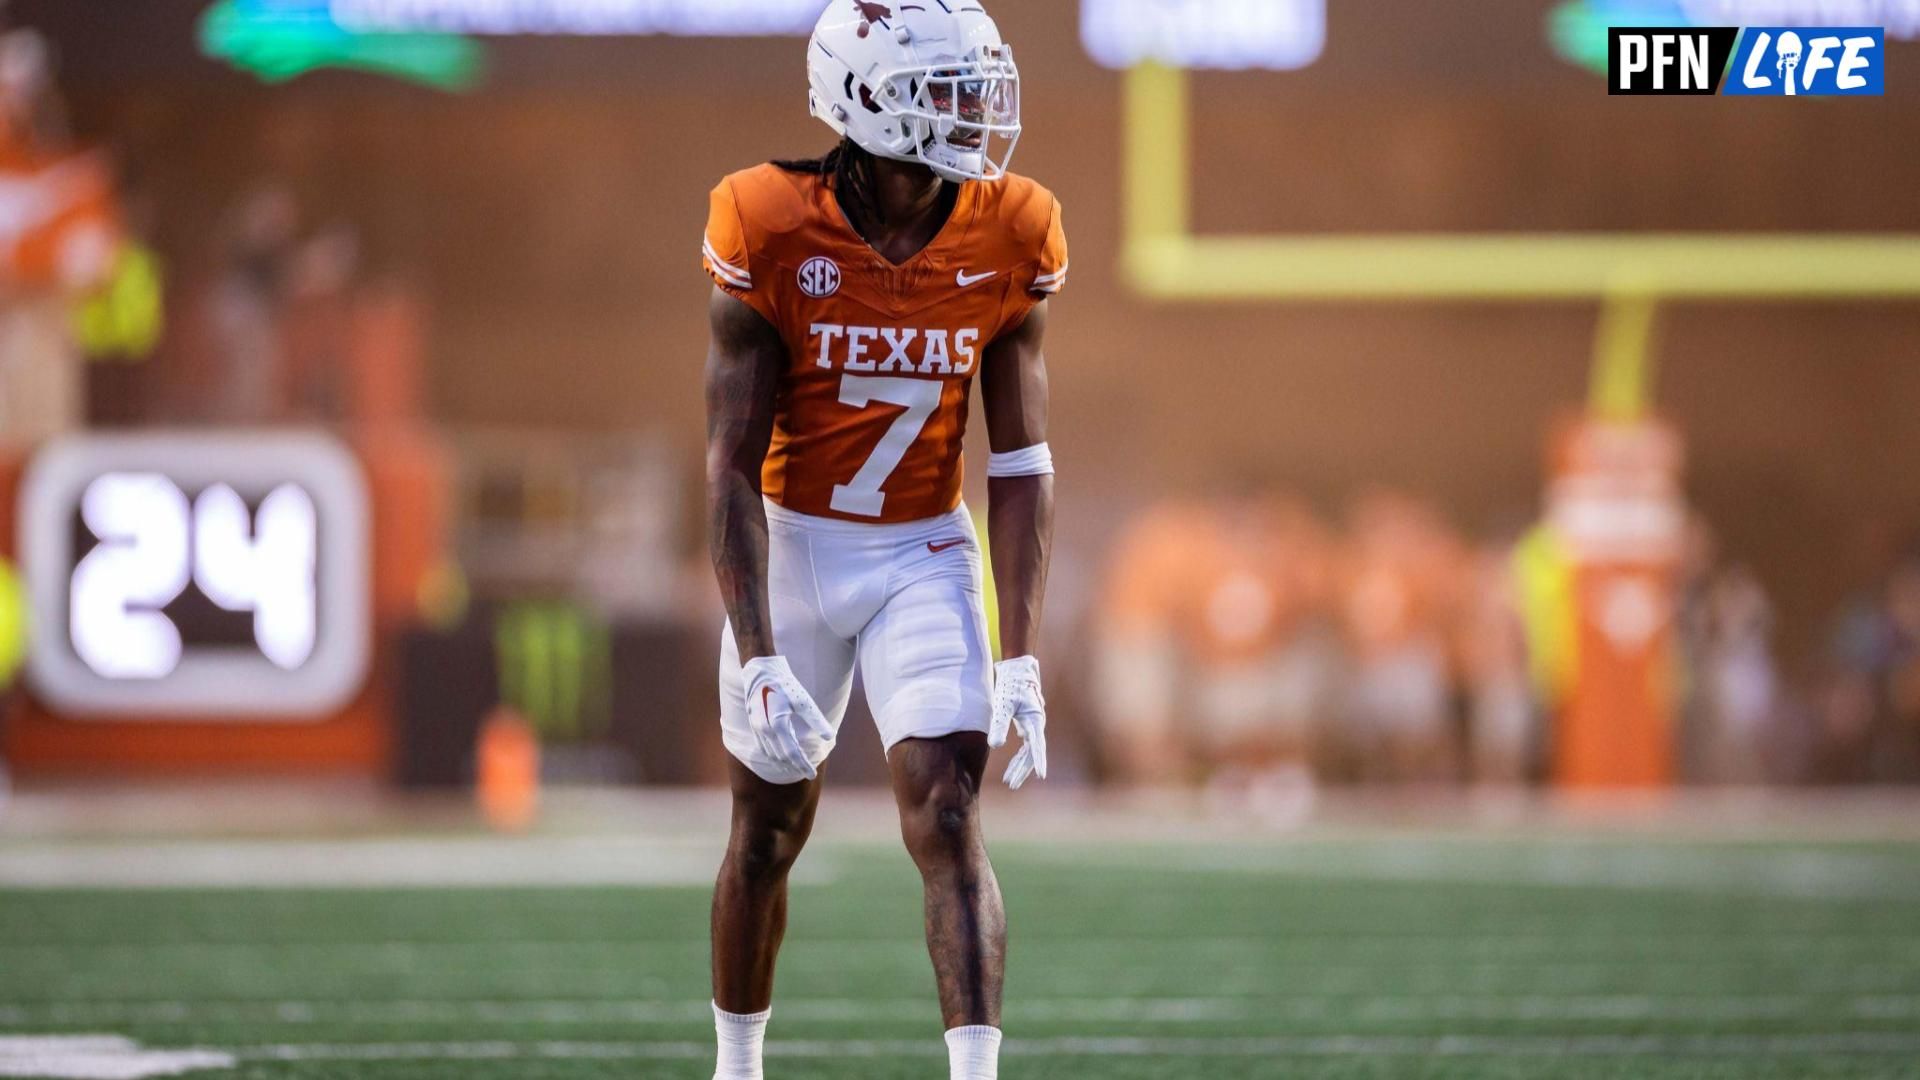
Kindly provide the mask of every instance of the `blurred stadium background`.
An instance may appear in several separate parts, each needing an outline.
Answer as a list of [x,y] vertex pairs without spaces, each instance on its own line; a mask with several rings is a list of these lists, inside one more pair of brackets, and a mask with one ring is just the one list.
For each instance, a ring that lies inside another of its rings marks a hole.
[[[1055,777],[990,811],[1017,931],[1008,1022],[1019,1076],[1914,1076],[1920,1041],[1920,257],[1920,111],[1907,78],[1920,7],[1904,0],[1485,0],[1469,6],[1366,0],[1003,0],[995,14],[1020,55],[1028,126],[1016,165],[1060,194],[1078,270],[1050,334],[1061,511],[1046,631]],[[705,284],[696,255],[707,190],[726,171],[825,145],[805,113],[800,42],[819,0],[8,0],[0,22],[0,740],[12,796],[0,808],[0,1076],[705,1076],[705,891],[725,827],[712,672],[720,611],[705,558],[699,484]],[[922,1076],[934,1020],[907,863],[892,853],[880,750],[856,698],[799,898],[774,1035],[788,1076]],[[1601,78],[1607,24],[1884,24],[1889,95],[1828,103],[1606,97]]]

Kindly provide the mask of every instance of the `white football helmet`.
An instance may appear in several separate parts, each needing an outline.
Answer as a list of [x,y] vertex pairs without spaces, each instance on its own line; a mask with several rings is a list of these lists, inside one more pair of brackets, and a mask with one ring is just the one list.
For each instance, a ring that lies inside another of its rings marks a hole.
[[1018,69],[996,26],[976,0],[832,0],[818,22],[809,45],[810,111],[834,130],[878,157],[922,163],[949,180],[995,179],[1004,176],[1021,132]]

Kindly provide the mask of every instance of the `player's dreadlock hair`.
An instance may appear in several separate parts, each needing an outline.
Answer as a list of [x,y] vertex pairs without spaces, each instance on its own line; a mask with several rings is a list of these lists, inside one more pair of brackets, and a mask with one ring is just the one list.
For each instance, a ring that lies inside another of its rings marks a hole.
[[776,167],[792,172],[826,177],[832,190],[852,221],[858,224],[864,222],[885,224],[885,216],[876,192],[873,155],[850,139],[843,137],[839,144],[819,158],[772,161]]

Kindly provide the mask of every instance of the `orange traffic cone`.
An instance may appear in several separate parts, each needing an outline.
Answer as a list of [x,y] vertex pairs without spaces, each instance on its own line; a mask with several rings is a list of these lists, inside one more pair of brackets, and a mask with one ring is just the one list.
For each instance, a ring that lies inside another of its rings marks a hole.
[[495,709],[482,724],[476,755],[476,790],[481,811],[489,825],[500,831],[521,832],[531,826],[537,814],[540,788],[540,751],[537,736],[529,724],[511,707],[503,705]]

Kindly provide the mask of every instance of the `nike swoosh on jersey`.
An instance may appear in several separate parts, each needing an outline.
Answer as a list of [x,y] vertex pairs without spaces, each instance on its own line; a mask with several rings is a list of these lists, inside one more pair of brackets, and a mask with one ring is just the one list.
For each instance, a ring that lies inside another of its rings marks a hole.
[[991,271],[975,275],[969,275],[963,270],[959,270],[956,276],[956,282],[959,287],[965,288],[996,276],[999,271]]
[[927,547],[930,552],[937,554],[961,544],[967,543],[965,539],[961,538],[938,543],[932,542],[927,542]]

